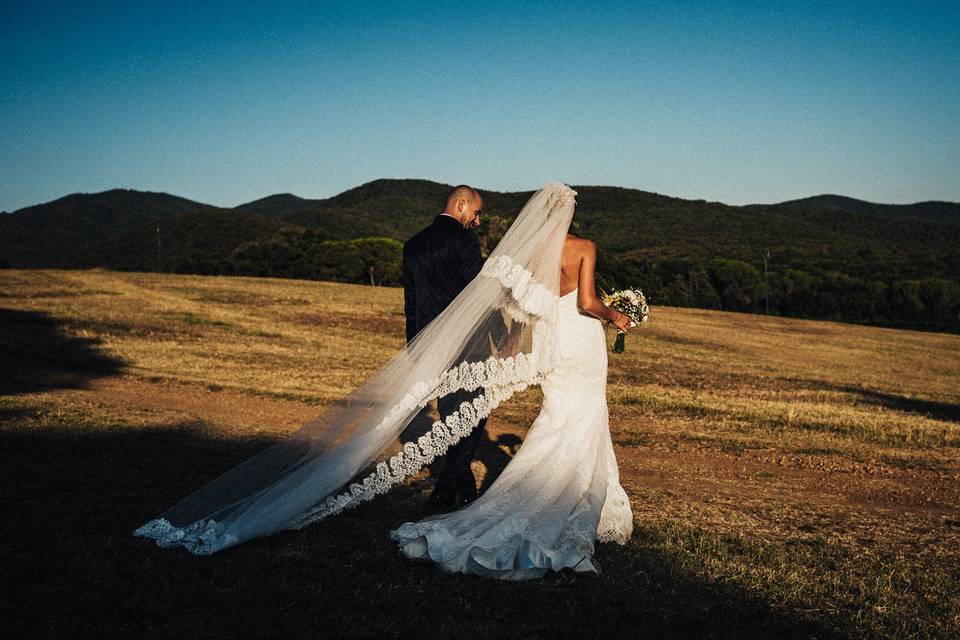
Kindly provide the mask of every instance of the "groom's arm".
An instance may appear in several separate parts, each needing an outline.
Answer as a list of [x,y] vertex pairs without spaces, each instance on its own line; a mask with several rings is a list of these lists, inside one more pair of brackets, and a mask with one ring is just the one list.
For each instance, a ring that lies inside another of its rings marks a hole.
[[406,255],[406,250],[402,258],[402,274],[401,281],[404,291],[405,334],[408,345],[417,333],[416,324],[416,305],[414,281],[410,273],[409,262]]
[[415,324],[416,320],[415,303],[415,297],[412,283],[408,284],[404,282],[404,298],[405,328],[406,342],[409,344],[413,339],[417,332]]
[[472,281],[480,272],[484,263],[479,240],[473,232],[464,234],[465,238],[461,252],[461,258],[459,261],[461,272],[466,282]]
[[[482,254],[478,238],[474,233],[468,233],[462,254],[463,258],[460,263],[464,278],[468,281],[472,281],[480,272],[485,261]],[[507,328],[501,317],[497,316],[490,328],[489,335],[495,345],[502,349],[507,342],[508,338]]]

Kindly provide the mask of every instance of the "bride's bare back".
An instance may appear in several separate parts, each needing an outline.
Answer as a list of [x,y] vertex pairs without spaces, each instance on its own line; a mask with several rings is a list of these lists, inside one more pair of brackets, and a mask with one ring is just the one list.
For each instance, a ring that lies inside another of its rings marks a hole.
[[604,320],[610,320],[619,328],[625,331],[629,329],[629,317],[606,306],[596,294],[595,283],[596,246],[593,241],[568,234],[565,239],[561,257],[560,296],[565,295],[577,289],[577,302],[581,310]]

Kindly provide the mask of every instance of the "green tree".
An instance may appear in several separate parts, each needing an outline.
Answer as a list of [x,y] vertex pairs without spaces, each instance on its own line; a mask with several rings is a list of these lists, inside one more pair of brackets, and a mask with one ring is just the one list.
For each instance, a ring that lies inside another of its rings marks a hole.
[[707,270],[716,291],[725,310],[750,311],[755,309],[757,301],[762,297],[763,289],[762,277],[757,269],[748,263],[739,260],[722,258],[715,258],[708,263]]
[[512,221],[502,216],[492,215],[483,216],[479,227],[477,233],[481,248],[481,252],[484,257],[488,256],[495,248],[505,234]]
[[704,266],[699,262],[691,266],[687,274],[688,283],[693,306],[700,308],[711,309],[720,309],[722,305],[721,300]]
[[365,267],[365,276],[369,279],[368,283],[372,285],[395,285],[400,283],[402,272],[402,243],[390,238],[365,238],[352,241],[354,248],[358,253]]
[[914,318],[922,316],[925,310],[925,306],[921,296],[921,284],[919,280],[898,280],[893,282],[889,290],[889,313],[888,317],[892,320],[903,320],[907,318]]
[[677,273],[667,289],[663,298],[664,303],[669,304],[674,306],[689,307],[694,305],[694,299],[689,287],[688,277],[684,276],[683,274]]
[[927,319],[938,323],[947,322],[955,322],[960,320],[960,284],[944,278],[927,278],[920,282],[919,296],[925,308]]

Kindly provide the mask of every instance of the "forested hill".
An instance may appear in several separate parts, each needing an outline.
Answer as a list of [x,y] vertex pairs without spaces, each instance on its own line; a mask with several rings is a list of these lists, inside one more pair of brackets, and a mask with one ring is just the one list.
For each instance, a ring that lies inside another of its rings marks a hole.
[[0,214],[0,264],[28,267],[55,266],[71,266],[79,253],[101,241],[139,228],[150,222],[180,214],[213,211],[216,207],[164,193],[138,191],[130,189],[114,189],[97,193],[75,193],[50,202],[20,209],[10,214]]
[[[960,324],[960,205],[944,201],[889,206],[838,196],[822,196],[768,205],[729,206],[722,203],[676,198],[652,192],[615,187],[573,185],[578,193],[574,232],[598,241],[603,276],[611,286],[641,286],[653,304],[695,306],[771,313],[956,331]],[[370,182],[326,199],[305,199],[292,194],[275,194],[227,210],[165,194],[120,189],[94,194],[77,194],[0,216],[0,262],[15,267],[63,266],[287,276],[396,284],[400,243],[428,223],[439,211],[449,186],[427,180],[382,180]],[[480,239],[489,251],[533,191],[503,193],[481,190],[486,203]]]
[[281,217],[288,213],[320,204],[323,200],[313,200],[301,198],[289,193],[283,193],[269,196],[237,206],[236,209],[259,215]]
[[912,217],[944,222],[960,222],[960,203],[937,201],[928,201],[911,204],[887,204],[875,203],[837,195],[826,194],[807,198],[783,202],[773,205],[749,205],[758,208],[768,207],[789,208],[803,210],[826,210],[894,217]]

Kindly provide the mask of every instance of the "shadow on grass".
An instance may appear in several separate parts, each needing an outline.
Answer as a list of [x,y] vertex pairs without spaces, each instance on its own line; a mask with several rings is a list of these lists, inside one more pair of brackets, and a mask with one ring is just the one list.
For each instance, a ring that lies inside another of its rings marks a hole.
[[410,517],[427,492],[427,483],[404,485],[368,503],[300,531],[287,531],[248,542],[208,557],[194,556],[181,549],[161,549],[131,531],[216,476],[275,442],[274,438],[217,438],[196,424],[148,427],[126,424],[19,424],[15,406],[0,430],[0,480],[5,524],[0,542],[5,558],[5,575],[14,592],[0,601],[0,616],[22,637],[155,637],[365,637],[470,638],[587,636],[626,637],[780,638],[841,637],[836,631],[792,612],[777,611],[765,600],[730,583],[710,582],[688,571],[669,548],[640,531],[626,548],[600,543],[596,555],[604,570],[600,577],[561,573],[532,582],[512,583],[442,572],[401,558],[386,532]]
[[[478,490],[480,494],[485,492],[506,466],[524,441],[520,437],[508,433],[500,434],[492,439],[489,430],[479,445],[474,459],[482,463],[486,470]],[[416,442],[419,437],[429,431],[436,417],[435,410],[431,409],[424,409],[413,418],[408,426],[401,434],[399,438],[399,447],[408,442]],[[441,473],[446,464],[447,456],[443,455],[438,457],[427,466],[431,476],[435,478]]]
[[479,488],[480,495],[485,492],[501,473],[519,449],[523,442],[522,438],[514,434],[506,433],[501,433],[494,439],[487,438],[479,447],[477,458],[484,465],[486,472]]
[[906,397],[894,394],[848,385],[835,385],[831,388],[844,392],[859,395],[867,401],[872,403],[881,405],[887,408],[909,413],[924,415],[939,420],[956,422],[960,423],[960,404],[956,404]]
[[902,395],[862,387],[856,385],[835,383],[818,378],[784,376],[776,379],[791,388],[821,391],[830,391],[854,395],[868,403],[903,412],[923,415],[940,420],[956,422],[960,422],[960,404],[907,397]]
[[91,379],[120,374],[126,366],[123,361],[100,351],[98,339],[69,335],[64,329],[62,321],[45,313],[0,308],[0,359],[4,363],[0,367],[0,395],[12,395],[57,388],[82,388]]
[[797,384],[802,388],[817,390],[832,391],[854,395],[868,403],[899,411],[927,416],[934,419],[956,422],[960,422],[960,404],[913,398],[854,385],[834,383],[820,379],[806,378],[784,378],[784,380]]

